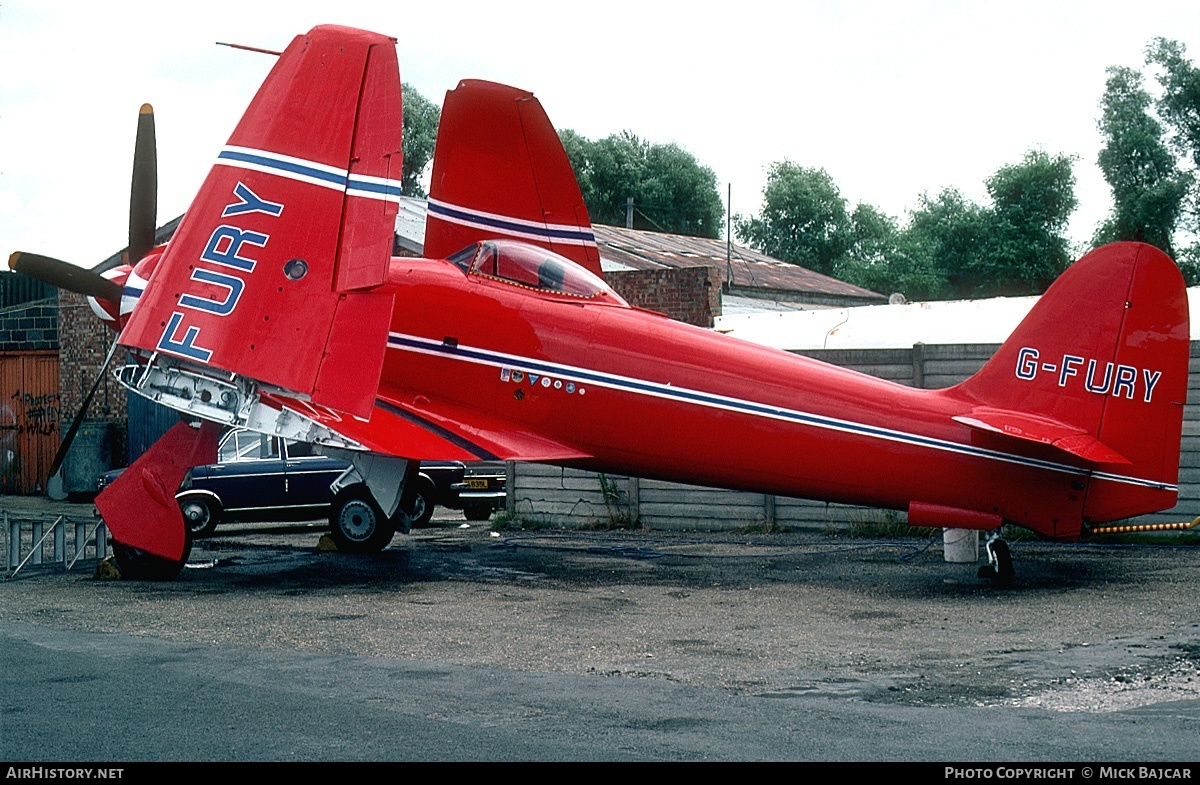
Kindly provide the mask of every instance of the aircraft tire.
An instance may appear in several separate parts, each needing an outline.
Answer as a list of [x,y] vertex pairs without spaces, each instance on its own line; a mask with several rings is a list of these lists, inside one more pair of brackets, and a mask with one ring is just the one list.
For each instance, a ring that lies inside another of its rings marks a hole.
[[150,554],[140,549],[113,541],[113,556],[122,577],[126,580],[138,580],[161,581],[175,579],[186,563],[191,552],[192,540],[190,534],[185,537],[185,548],[181,560],[172,560]]
[[1001,539],[995,539],[988,545],[994,565],[990,563],[979,568],[977,573],[979,577],[990,580],[996,585],[1006,587],[1011,585],[1015,576],[1015,571],[1012,560],[1010,547],[1007,542]]
[[378,553],[389,544],[395,533],[395,524],[385,516],[378,505],[365,489],[351,489],[339,495],[334,502],[330,519],[331,536],[340,551],[355,553]]
[[1015,572],[1009,546],[1007,542],[1001,539],[997,539],[992,544],[992,551],[996,561],[995,568],[995,581],[998,585],[1005,586],[1011,585],[1015,576]]

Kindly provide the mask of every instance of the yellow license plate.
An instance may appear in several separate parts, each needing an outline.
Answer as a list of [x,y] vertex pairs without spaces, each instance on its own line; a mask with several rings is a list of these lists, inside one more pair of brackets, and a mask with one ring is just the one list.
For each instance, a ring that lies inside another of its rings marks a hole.
[[472,478],[468,478],[467,482],[469,487],[473,489],[479,489],[486,490],[488,486],[488,483],[486,479]]

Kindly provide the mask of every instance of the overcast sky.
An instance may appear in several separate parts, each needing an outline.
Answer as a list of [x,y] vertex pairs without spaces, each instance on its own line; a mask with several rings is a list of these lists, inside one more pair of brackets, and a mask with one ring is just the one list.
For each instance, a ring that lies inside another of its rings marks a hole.
[[222,40],[278,50],[315,24],[332,23],[366,28],[397,37],[402,79],[436,102],[462,78],[482,78],[526,88],[537,94],[555,125],[595,138],[628,129],[651,142],[676,142],[716,172],[723,197],[731,184],[734,214],[757,212],[768,165],[783,159],[827,170],[850,202],[866,201],[901,219],[923,193],[955,186],[979,203],[987,200],[983,179],[1033,148],[1076,156],[1078,207],[1069,234],[1083,242],[1110,208],[1109,191],[1094,163],[1101,143],[1095,123],[1108,65],[1143,67],[1145,47],[1156,35],[1181,40],[1194,63],[1200,58],[1200,3],[1195,0],[1120,2],[865,2],[627,2],[407,2],[206,0],[194,3],[0,0],[0,250],[34,250],[90,267],[126,245],[129,179],[137,111],[142,101],[154,104],[159,138],[159,223],[182,213],[275,58],[213,45]]

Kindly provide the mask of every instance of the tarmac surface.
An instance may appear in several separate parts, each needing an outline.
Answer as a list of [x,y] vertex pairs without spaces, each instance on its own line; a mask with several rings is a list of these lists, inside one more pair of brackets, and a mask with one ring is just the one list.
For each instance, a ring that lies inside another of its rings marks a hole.
[[[494,531],[441,510],[431,527],[397,539],[379,556],[364,557],[317,550],[322,525],[229,525],[195,544],[189,565],[175,582],[117,581],[44,566],[0,582],[0,655],[4,660],[0,758],[29,760],[367,759],[484,760],[888,760],[1195,761],[1200,755],[1200,554],[1195,547],[1013,544],[1018,579],[1007,589],[976,578],[974,565],[946,564],[940,540],[860,540],[815,532],[758,534],[675,532]],[[35,696],[68,688],[84,694],[123,678],[129,663],[140,663],[135,680],[105,700],[134,702],[150,718],[119,726],[111,718],[86,720],[90,742],[67,751],[47,746],[38,730],[81,718]],[[174,727],[181,694],[223,698],[189,703],[204,716],[184,737],[148,735],[147,728]],[[330,713],[320,745],[295,718]],[[362,734],[379,723],[405,725],[424,740],[416,747],[405,734]]]

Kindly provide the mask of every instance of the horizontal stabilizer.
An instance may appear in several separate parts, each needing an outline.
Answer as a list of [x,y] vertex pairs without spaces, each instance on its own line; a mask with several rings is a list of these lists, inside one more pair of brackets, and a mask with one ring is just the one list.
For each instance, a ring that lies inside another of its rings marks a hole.
[[1094,464],[1129,464],[1130,461],[1082,429],[1050,419],[1013,411],[987,407],[979,407],[971,411],[969,415],[955,416],[954,420],[975,429],[1025,441],[1047,445]]

